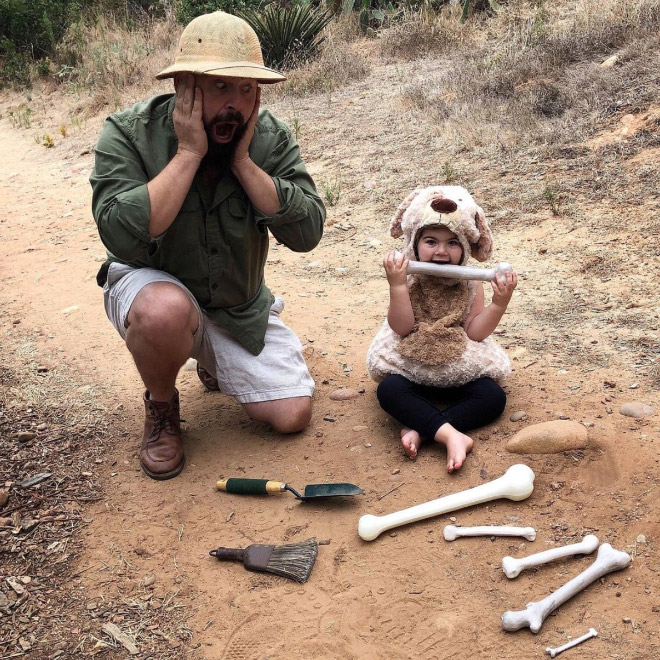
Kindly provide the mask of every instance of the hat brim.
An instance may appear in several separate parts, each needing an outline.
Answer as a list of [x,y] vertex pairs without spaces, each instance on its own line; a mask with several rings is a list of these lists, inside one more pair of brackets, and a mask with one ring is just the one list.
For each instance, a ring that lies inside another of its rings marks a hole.
[[264,66],[260,66],[250,62],[235,62],[231,63],[213,62],[179,62],[159,72],[155,77],[160,80],[173,77],[179,73],[191,73],[195,75],[204,75],[254,79],[263,84],[272,84],[285,81],[286,77],[277,71]]

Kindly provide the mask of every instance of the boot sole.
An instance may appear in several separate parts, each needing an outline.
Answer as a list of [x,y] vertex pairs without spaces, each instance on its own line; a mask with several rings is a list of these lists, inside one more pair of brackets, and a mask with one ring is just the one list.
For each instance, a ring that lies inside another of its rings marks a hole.
[[180,464],[173,470],[169,472],[163,473],[156,473],[151,471],[140,462],[141,468],[146,475],[155,480],[167,480],[175,477],[179,475],[182,471],[184,467],[185,463],[185,455]]

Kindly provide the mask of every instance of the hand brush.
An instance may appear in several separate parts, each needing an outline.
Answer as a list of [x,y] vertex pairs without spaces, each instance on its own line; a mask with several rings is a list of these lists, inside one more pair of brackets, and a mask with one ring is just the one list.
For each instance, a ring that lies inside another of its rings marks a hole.
[[316,539],[312,538],[300,543],[289,544],[280,546],[255,544],[251,545],[244,549],[220,547],[208,553],[219,560],[230,560],[242,562],[245,568],[252,571],[268,572],[303,583],[307,581],[318,552],[318,544]]

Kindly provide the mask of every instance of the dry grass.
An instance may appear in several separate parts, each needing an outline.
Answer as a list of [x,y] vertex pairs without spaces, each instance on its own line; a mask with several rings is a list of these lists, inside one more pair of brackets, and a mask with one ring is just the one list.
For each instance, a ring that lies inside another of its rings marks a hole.
[[[96,657],[111,657],[113,652],[126,652],[102,629],[104,623],[113,623],[136,640],[142,652],[151,651],[157,658],[170,659],[183,657],[183,643],[192,636],[186,625],[187,613],[172,594],[158,596],[148,587],[114,576],[115,566],[82,567],[77,563],[83,549],[82,533],[88,523],[90,503],[103,499],[102,475],[106,471],[105,444],[111,433],[118,433],[123,423],[117,410],[109,410],[99,402],[109,400],[98,387],[85,384],[64,366],[49,368],[41,365],[36,341],[14,331],[3,335],[2,344],[6,362],[0,370],[0,503],[8,495],[6,503],[0,505],[0,654],[1,658],[25,655],[36,658],[77,657],[92,654]],[[93,603],[80,576],[95,567],[110,575],[119,588]]]
[[[653,92],[660,83],[660,69],[657,58],[660,0],[605,0],[585,0],[577,5],[553,7],[551,12],[541,2],[533,9],[526,3],[512,2],[496,18],[489,21],[481,43],[474,38],[451,41],[453,48],[444,48],[446,63],[433,79],[414,83],[402,91],[401,100],[404,107],[412,105],[441,124],[448,142],[456,142],[467,148],[490,146],[507,149],[530,144],[565,144],[568,133],[578,142],[588,136],[600,120],[627,108],[643,107],[653,101]],[[620,60],[613,68],[600,68],[601,61],[616,52]],[[421,43],[428,42],[422,29],[415,31]],[[405,37],[414,42],[413,35]]]

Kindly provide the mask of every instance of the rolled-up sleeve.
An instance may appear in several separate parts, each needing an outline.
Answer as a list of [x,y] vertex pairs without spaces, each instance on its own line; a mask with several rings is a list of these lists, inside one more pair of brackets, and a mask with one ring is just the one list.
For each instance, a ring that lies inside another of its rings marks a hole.
[[90,179],[93,191],[92,202],[92,210],[102,242],[111,254],[125,262],[136,262],[158,251],[159,239],[152,238],[149,233],[150,200],[147,188],[148,177],[141,158],[133,143],[112,117],[106,121],[95,151],[95,166]]
[[316,190],[315,185],[302,160],[299,147],[293,136],[282,131],[278,143],[270,155],[264,169],[273,179],[281,205],[279,210],[274,216],[266,216],[258,212],[255,219],[267,227],[278,241],[297,252],[308,252],[318,245],[323,233],[326,210]]

